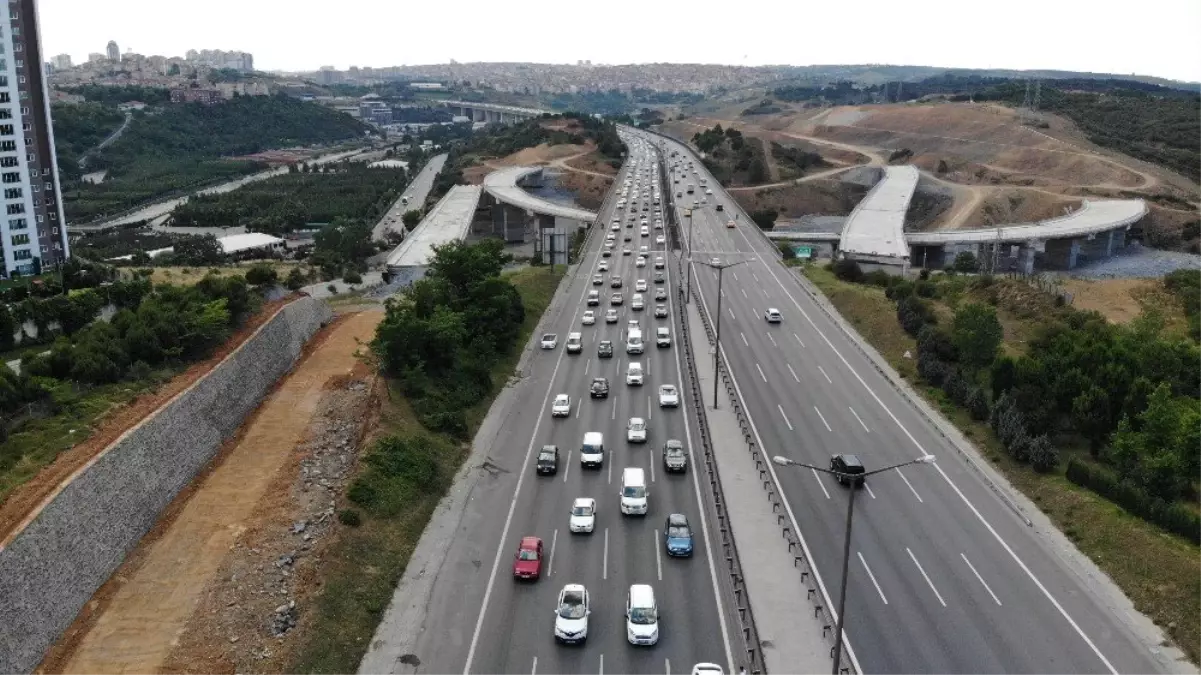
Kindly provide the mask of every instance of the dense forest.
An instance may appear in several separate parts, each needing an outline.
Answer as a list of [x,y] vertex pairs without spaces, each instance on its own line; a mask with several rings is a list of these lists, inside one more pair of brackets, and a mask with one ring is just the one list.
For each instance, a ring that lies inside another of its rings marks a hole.
[[93,149],[121,126],[126,117],[115,106],[89,102],[78,104],[55,104],[52,109],[52,118],[55,135],[55,143],[59,168],[63,179],[78,179],[81,173],[78,163],[82,156]]
[[707,156],[702,161],[723,186],[737,183],[753,185],[766,182],[769,178],[763,146],[758,139],[747,140],[740,131],[733,128],[723,129],[719,124],[695,134],[691,140]]
[[172,212],[171,224],[176,226],[213,227],[244,226],[250,231],[281,234],[303,226],[307,223],[330,223],[340,216],[351,221],[374,224],[398,197],[406,184],[405,169],[369,168],[361,162],[294,167],[290,173],[251,183],[237,190],[220,194],[194,196]]
[[[69,220],[85,221],[116,213],[156,197],[263,169],[262,163],[224,158],[256,153],[267,149],[336,142],[362,137],[366,127],[349,116],[324,107],[283,96],[237,97],[217,105],[171,104],[136,112],[128,129],[119,139],[89,160],[89,168],[109,171],[103,184],[81,183],[74,174],[64,174],[64,201]],[[83,113],[62,112],[61,105],[55,108],[69,123],[64,129],[56,122],[56,135],[60,134],[68,150],[60,152],[60,164],[64,166],[77,152],[88,150],[87,142],[97,135],[108,118],[92,105]]]

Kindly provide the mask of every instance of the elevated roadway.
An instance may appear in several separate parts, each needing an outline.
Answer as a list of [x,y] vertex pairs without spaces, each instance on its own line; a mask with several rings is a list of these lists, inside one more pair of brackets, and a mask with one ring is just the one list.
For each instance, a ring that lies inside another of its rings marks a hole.
[[488,174],[484,179],[483,186],[486,192],[498,201],[532,213],[585,222],[595,220],[597,213],[556,203],[536,196],[526,191],[519,183],[541,173],[544,167],[536,166],[517,166],[499,169]]
[[842,256],[857,260],[898,264],[902,264],[909,259],[909,248],[905,240],[904,229],[905,216],[920,175],[915,166],[890,166],[884,168],[884,176],[855,207],[846,222],[841,235],[839,247]]
[[[655,326],[676,326],[675,321],[653,318],[653,264],[637,269],[634,256],[622,256],[620,241],[613,258],[602,259],[601,245],[616,202],[611,194],[577,264],[562,285],[538,330],[558,334],[558,349],[534,351],[511,392],[513,403],[486,444],[478,481],[472,491],[461,516],[448,525],[445,561],[407,577],[392,607],[359,671],[363,672],[584,673],[681,673],[702,660],[736,668],[731,652],[730,593],[716,572],[711,546],[714,525],[695,470],[700,450],[696,415],[684,400],[681,409],[659,409],[657,387],[667,382],[683,388],[679,346],[659,350],[652,344]],[[593,605],[587,644],[580,646],[556,645],[552,632],[557,595],[566,583],[583,583],[590,591]],[[634,583],[652,584],[660,607],[660,641],[655,647],[634,647],[627,643],[623,613],[627,589]],[[649,482],[649,514],[645,518],[620,515],[618,493],[623,467],[643,467]],[[545,547],[543,578],[535,583],[515,582],[510,568],[520,538],[529,535],[541,537]],[[662,549],[663,520],[672,511],[686,514],[694,527],[694,557],[670,559]],[[593,535],[568,533],[569,508],[576,497],[595,497],[599,513]],[[682,440],[691,453],[688,474],[664,474],[660,448],[668,438]],[[607,451],[602,469],[581,469],[579,450],[585,431],[603,432]],[[623,348],[627,320],[637,318],[651,342],[642,356],[628,357]],[[555,443],[562,453],[558,474],[536,476],[534,462],[540,446]],[[606,324],[611,275],[620,278],[625,299],[615,324]],[[645,446],[626,443],[626,421],[635,415],[648,419],[649,433]],[[623,378],[630,358],[642,362],[647,376],[642,387],[627,387]],[[637,278],[650,284],[646,311],[632,312],[629,303]],[[573,403],[570,417],[551,419],[549,406],[557,393],[569,393]],[[666,266],[667,305],[673,317],[678,310],[674,263]],[[405,585],[424,575],[437,575],[421,598],[403,594]],[[590,400],[589,384],[597,375],[610,379],[609,398]],[[662,246],[624,226],[619,235],[633,231],[632,247],[648,244],[652,255],[669,255]],[[583,333],[583,352],[568,355],[563,347],[569,332]],[[613,341],[614,357],[598,359],[597,347],[600,340]],[[599,287],[591,283],[601,259],[611,265]],[[586,307],[587,292],[598,289],[604,301],[597,307]],[[580,317],[590,309],[598,314],[597,324],[584,327]],[[615,185],[631,172],[627,162]]]
[[[855,340],[809,294],[793,272],[779,264],[777,251],[683,145],[659,136],[663,146],[688,158],[714,189],[709,205],[692,211],[692,255],[701,260],[747,261],[725,273],[721,352],[747,412],[753,436],[766,456],[779,455],[824,467],[833,454],[857,453],[871,469],[931,453],[939,459],[935,465],[911,467],[872,478],[858,500],[851,546],[846,625],[851,665],[859,672],[970,673],[1070,673],[1169,672],[1183,670],[1162,653],[1148,621],[1134,612],[1119,591],[1036,513],[1030,518],[981,458],[969,464],[970,454],[942,435],[929,416],[885,378]],[[767,465],[784,499],[788,518],[808,546],[825,606],[836,607],[846,510],[847,491],[824,474]],[[717,275],[699,264],[693,272],[697,303],[712,322],[717,319]],[[768,325],[762,317],[769,306],[783,312],[783,324]],[[726,229],[730,211],[740,214],[738,228]],[[723,203],[726,213],[714,213],[713,202]]]
[[449,100],[441,100],[440,105],[450,108],[462,116],[470,117],[473,122],[498,123],[511,123],[540,117],[552,111],[495,104],[490,103]]

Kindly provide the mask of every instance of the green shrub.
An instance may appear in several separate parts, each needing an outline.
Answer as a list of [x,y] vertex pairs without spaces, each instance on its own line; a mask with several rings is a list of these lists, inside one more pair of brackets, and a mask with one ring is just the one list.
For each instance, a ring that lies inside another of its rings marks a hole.
[[359,512],[353,509],[343,509],[338,512],[338,521],[344,525],[351,527],[358,527],[361,523],[361,516]]
[[864,278],[864,274],[857,262],[847,259],[840,259],[831,264],[831,269],[836,278],[851,283],[861,283]]
[[1170,503],[1152,497],[1141,490],[1121,480],[1112,472],[1102,467],[1073,458],[1068,463],[1065,476],[1069,481],[1094,492],[1122,507],[1131,513],[1195,544],[1201,543],[1201,519],[1196,512],[1179,503]]

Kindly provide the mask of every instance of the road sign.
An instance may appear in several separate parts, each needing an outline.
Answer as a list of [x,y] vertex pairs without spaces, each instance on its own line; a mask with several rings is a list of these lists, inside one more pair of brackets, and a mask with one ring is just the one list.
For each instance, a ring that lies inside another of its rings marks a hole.
[[813,257],[813,250],[811,246],[805,246],[799,245],[794,247],[794,251],[797,258],[803,258],[807,259]]

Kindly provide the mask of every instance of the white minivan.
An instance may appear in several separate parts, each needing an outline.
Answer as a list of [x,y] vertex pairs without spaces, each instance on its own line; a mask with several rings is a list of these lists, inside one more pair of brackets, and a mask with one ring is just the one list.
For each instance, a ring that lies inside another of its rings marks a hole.
[[569,334],[566,344],[566,349],[568,353],[580,353],[582,350],[582,334],[578,332],[573,332]]
[[648,501],[649,493],[646,482],[644,469],[636,467],[628,467],[623,470],[620,497],[620,510],[625,515],[646,515],[648,511]]
[[641,330],[637,329],[630,329],[627,337],[626,350],[627,354],[635,355],[643,353],[643,340]]
[[640,362],[630,362],[627,367],[626,384],[630,386],[639,386],[643,385],[643,370]]
[[630,644],[637,645],[655,645],[659,639],[657,605],[655,600],[653,588],[647,584],[634,584],[630,586],[626,604],[627,638]]
[[595,467],[600,468],[604,462],[604,449],[603,434],[599,432],[585,432],[580,452],[581,462],[582,467]]

